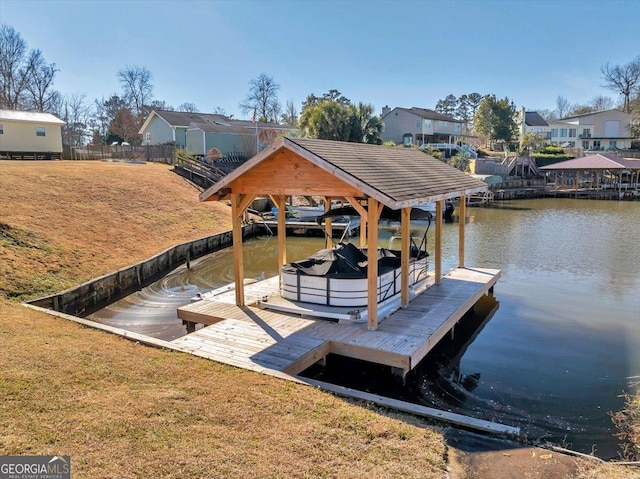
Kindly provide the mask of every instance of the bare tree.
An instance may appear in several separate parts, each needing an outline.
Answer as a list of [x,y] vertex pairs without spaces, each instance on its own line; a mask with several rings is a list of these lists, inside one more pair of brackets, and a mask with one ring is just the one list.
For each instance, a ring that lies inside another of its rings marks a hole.
[[194,103],[185,102],[185,103],[180,104],[177,108],[178,111],[194,113],[199,112],[198,108],[197,107]]
[[599,95],[594,97],[591,101],[591,105],[595,111],[603,111],[612,109],[614,107],[614,103],[612,99],[603,95]]
[[146,67],[132,66],[127,66],[118,72],[118,78],[123,88],[124,93],[124,97],[129,103],[130,107],[135,115],[141,116],[145,114],[145,105],[149,105],[153,97],[152,93],[153,89],[151,72]]
[[292,99],[289,100],[287,100],[284,113],[281,115],[280,120],[285,125],[297,126],[299,118],[297,110]]
[[259,77],[250,81],[250,92],[246,99],[239,105],[241,110],[244,115],[253,111],[257,120],[268,122],[277,122],[280,115],[281,107],[277,96],[280,86],[270,77],[264,73],[260,73]]
[[153,100],[147,105],[145,105],[145,109],[149,111],[154,110],[175,111],[174,107],[163,100]]
[[604,87],[619,94],[623,99],[623,111],[630,113],[630,101],[633,96],[640,93],[640,56],[628,64],[611,66],[608,63],[601,68],[601,70],[605,83]]
[[550,122],[554,121],[558,119],[557,114],[556,112],[548,109],[539,109],[537,110],[536,110],[539,115],[543,117],[546,121]]
[[56,93],[52,102],[53,113],[67,123],[62,128],[62,135],[63,143],[72,147],[83,145],[88,134],[88,127],[91,114],[91,108],[84,93],[73,93],[64,97]]
[[571,106],[570,102],[563,97],[562,96],[558,96],[556,100],[556,110],[555,110],[557,114],[560,119],[566,116],[571,110]]
[[55,63],[47,64],[44,59],[40,50],[32,50],[27,61],[31,75],[26,87],[30,95],[30,106],[39,111],[50,111],[53,106],[53,101],[57,92],[53,88],[53,83],[56,72],[59,71],[56,67]]
[[25,65],[25,61],[27,50],[27,45],[18,32],[8,25],[0,25],[0,108],[13,109],[18,109],[22,107],[25,99],[24,97],[29,79],[30,72]]

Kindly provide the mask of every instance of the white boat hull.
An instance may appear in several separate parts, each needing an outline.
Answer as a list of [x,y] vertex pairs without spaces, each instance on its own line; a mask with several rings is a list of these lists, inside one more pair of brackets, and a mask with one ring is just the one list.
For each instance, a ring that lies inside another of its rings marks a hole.
[[[340,307],[366,307],[368,302],[367,278],[329,278],[322,276],[311,276],[292,273],[283,271],[280,293],[282,297],[294,301]],[[378,303],[382,303],[400,294],[401,290],[401,280],[400,267],[379,275],[377,289]],[[409,287],[427,277],[427,257],[411,261],[409,271]]]

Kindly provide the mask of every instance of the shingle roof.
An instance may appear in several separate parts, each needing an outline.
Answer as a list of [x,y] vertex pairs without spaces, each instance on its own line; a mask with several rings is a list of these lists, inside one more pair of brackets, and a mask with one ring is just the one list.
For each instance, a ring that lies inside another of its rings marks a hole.
[[611,110],[594,111],[582,114],[574,115],[561,118],[561,119],[558,120],[561,121],[573,119],[590,116],[609,111],[616,111],[621,113],[625,113],[620,110],[616,109],[609,109]]
[[433,110],[416,107],[413,107],[410,109],[399,108],[404,110],[409,111],[423,118],[442,121],[457,122],[462,123],[462,121],[455,118],[449,115],[437,112]]
[[640,160],[624,159],[613,155],[605,154],[594,154],[545,166],[540,168],[542,170],[601,170],[632,169],[640,169]]
[[548,122],[537,112],[533,111],[534,112],[525,112],[525,124],[528,126],[549,126]]
[[0,110],[0,120],[8,120],[41,123],[59,124],[62,125],[66,123],[52,114],[48,113],[7,110]]
[[[212,123],[225,123],[245,128],[256,128],[256,123],[251,121],[231,119],[221,114],[198,113],[160,110],[154,110],[156,114],[165,120],[166,122],[175,127],[187,127],[193,123],[201,124]],[[272,128],[278,130],[290,130],[295,128],[288,125],[283,125],[275,123],[263,122],[256,122],[259,129]]]
[[255,156],[242,166],[201,194],[200,199],[205,200],[219,192],[245,172],[283,148],[290,150],[379,201],[393,209],[465,195],[487,190],[486,184],[416,149],[412,149],[304,138],[282,138],[269,148]]
[[224,121],[229,119],[223,115],[217,114],[197,113],[176,111],[154,110],[156,114],[173,126],[179,126],[186,127],[192,123],[206,123],[212,121]]
[[253,132],[244,127],[231,124],[224,122],[198,123],[194,122],[188,128],[194,128],[194,127],[206,132],[221,133],[232,134],[249,135],[254,134]]

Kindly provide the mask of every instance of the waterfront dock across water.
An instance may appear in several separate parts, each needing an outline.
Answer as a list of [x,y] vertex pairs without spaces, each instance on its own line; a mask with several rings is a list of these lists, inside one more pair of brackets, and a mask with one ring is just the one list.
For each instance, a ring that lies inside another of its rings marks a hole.
[[380,320],[378,330],[368,330],[366,322],[337,322],[266,310],[258,306],[258,302],[278,293],[278,277],[270,278],[244,287],[247,306],[236,306],[233,291],[187,305],[178,309],[178,317],[188,323],[201,323],[207,326],[173,341],[181,349],[206,358],[254,371],[274,370],[296,375],[317,362],[322,361],[331,353],[393,367],[404,378],[475,304],[484,294],[492,294],[493,288],[500,275],[500,270],[473,268],[455,268],[442,278],[441,284],[431,284],[426,291],[412,300],[408,307],[396,311]]
[[[321,236],[325,236],[325,228],[321,225],[314,221],[287,220],[286,225],[287,235]],[[360,231],[360,222],[359,218],[354,218],[352,222],[336,221],[332,222],[332,236],[350,238],[358,235]],[[275,234],[278,228],[278,224],[277,219],[264,219],[256,224]]]

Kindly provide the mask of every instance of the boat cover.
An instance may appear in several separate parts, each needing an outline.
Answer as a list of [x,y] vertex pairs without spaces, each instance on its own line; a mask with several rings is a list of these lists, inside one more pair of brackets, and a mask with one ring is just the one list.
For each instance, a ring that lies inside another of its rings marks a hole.
[[[351,243],[342,243],[331,249],[324,249],[303,260],[286,264],[282,268],[283,273],[297,274],[311,276],[323,276],[335,278],[367,278],[367,253]],[[379,274],[383,274],[388,271],[400,267],[400,252],[379,247],[378,254],[378,262]],[[426,253],[412,249],[412,257],[424,257]]]
[[[330,217],[355,216],[361,216],[352,206],[346,206],[344,207],[334,208],[316,218],[317,224],[322,224],[325,218]],[[385,220],[400,221],[401,217],[401,210],[394,210],[384,205],[380,219]],[[410,214],[410,220],[428,220],[431,224],[432,217],[432,213],[418,208],[412,208]]]

